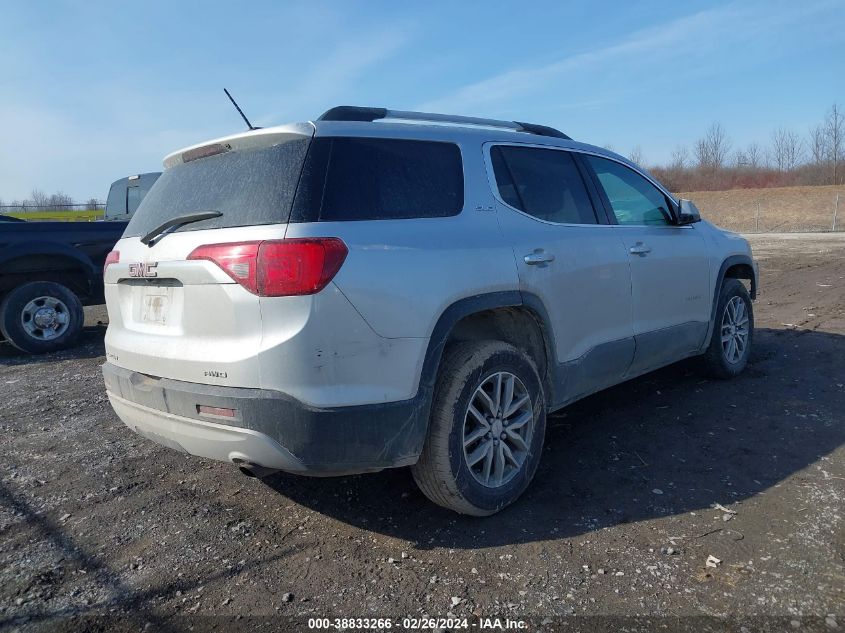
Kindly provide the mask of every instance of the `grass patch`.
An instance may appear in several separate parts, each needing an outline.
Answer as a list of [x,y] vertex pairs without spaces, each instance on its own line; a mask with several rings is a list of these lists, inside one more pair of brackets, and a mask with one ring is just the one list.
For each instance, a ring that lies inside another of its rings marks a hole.
[[93,221],[103,219],[104,215],[104,210],[87,209],[89,210],[57,210],[14,212],[6,212],[5,215],[30,221]]
[[833,186],[805,186],[752,189],[736,189],[724,191],[685,192],[677,195],[692,200],[699,208],[704,218],[728,230],[745,232],[764,231],[780,232],[827,231],[832,230],[834,209],[837,210],[836,231],[845,230],[845,185]]

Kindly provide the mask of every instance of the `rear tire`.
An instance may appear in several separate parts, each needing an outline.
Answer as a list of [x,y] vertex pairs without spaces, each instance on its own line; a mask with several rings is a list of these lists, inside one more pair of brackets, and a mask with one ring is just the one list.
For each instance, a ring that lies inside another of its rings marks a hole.
[[721,288],[714,321],[710,344],[703,357],[706,370],[711,376],[721,379],[729,379],[738,376],[746,367],[750,354],[753,338],[754,323],[753,308],[750,296],[744,285],[737,279],[730,278],[724,280]]
[[40,281],[24,284],[11,291],[0,304],[0,332],[13,346],[22,351],[33,354],[41,354],[63,349],[73,344],[81,332],[84,320],[83,307],[78,297],[68,288],[55,282]]
[[412,468],[414,478],[421,491],[434,503],[463,514],[485,516],[493,514],[515,501],[530,484],[540,460],[545,433],[546,407],[542,386],[536,366],[528,355],[509,344],[499,341],[466,341],[450,346],[444,353],[434,394],[429,431],[420,459]]

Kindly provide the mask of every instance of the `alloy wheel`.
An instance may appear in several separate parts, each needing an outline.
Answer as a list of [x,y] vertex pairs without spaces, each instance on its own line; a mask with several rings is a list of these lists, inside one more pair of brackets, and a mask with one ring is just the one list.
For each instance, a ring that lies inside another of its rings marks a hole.
[[534,410],[528,390],[518,377],[508,372],[497,372],[484,379],[471,397],[464,419],[462,440],[465,463],[475,479],[484,486],[494,488],[505,485],[520,472],[529,454],[534,428]]
[[726,303],[721,325],[721,340],[724,357],[729,363],[734,364],[740,361],[748,345],[750,321],[746,304],[740,296],[734,296]]

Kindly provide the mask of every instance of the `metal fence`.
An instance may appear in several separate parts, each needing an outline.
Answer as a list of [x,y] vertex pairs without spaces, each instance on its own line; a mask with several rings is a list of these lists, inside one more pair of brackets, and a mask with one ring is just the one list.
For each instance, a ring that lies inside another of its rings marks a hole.
[[810,187],[780,188],[686,193],[681,196],[691,198],[699,208],[703,217],[726,229],[742,232],[845,232],[845,187]]
[[11,211],[21,212],[40,211],[82,210],[98,210],[103,211],[105,208],[105,203],[101,202],[97,202],[96,204],[80,203],[65,204],[45,205],[38,205],[30,203],[10,204],[0,205],[0,213],[7,213]]

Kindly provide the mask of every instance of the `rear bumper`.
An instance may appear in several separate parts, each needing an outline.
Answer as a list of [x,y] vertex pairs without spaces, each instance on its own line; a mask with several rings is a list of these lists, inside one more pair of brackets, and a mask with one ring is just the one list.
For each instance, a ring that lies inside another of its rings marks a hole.
[[[162,445],[195,455],[235,463],[246,462],[294,473],[317,475],[335,475],[368,472],[414,464],[420,454],[426,433],[428,412],[424,390],[414,399],[391,403],[333,408],[313,408],[277,391],[207,385],[152,377],[118,367],[108,361],[102,368],[108,395],[115,412],[130,429]],[[199,405],[235,410],[232,418],[199,413]]]
[[257,463],[266,467],[293,472],[306,471],[304,464],[283,447],[266,435],[255,431],[174,415],[137,404],[108,392],[108,396],[114,410],[125,424],[137,433],[166,447],[199,456],[235,463]]

